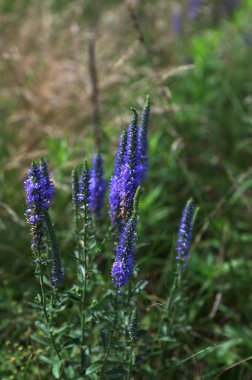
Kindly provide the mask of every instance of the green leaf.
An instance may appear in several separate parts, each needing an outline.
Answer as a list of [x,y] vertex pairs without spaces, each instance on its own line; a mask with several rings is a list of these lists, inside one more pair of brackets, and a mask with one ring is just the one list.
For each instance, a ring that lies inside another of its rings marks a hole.
[[65,374],[67,375],[67,379],[74,379],[75,377],[75,372],[73,366],[69,365],[71,366],[66,367],[65,370]]
[[67,335],[67,336],[73,339],[77,339],[81,337],[81,330],[79,329],[74,330],[76,331],[71,331],[65,335]]
[[52,373],[56,379],[60,379],[61,373],[61,364],[63,364],[59,361],[58,361],[53,365],[52,372]]
[[135,364],[136,358],[136,354],[134,350],[132,353],[132,359],[131,357],[132,363],[133,367]]
[[80,268],[79,268],[83,277],[84,278],[85,278],[86,272],[85,267],[84,269],[83,265],[81,265]]
[[54,364],[55,360],[54,358],[51,358],[44,355],[40,355],[39,357],[41,361],[47,364],[52,365]]
[[31,307],[37,310],[41,310],[44,308],[41,306],[42,305],[37,303],[31,302],[26,302],[28,305],[33,306]]
[[252,179],[247,179],[249,180],[244,181],[239,188],[232,196],[229,201],[231,205],[234,205],[235,203],[243,194],[245,192],[250,188],[252,187]]
[[102,366],[102,364],[100,363],[94,363],[88,367],[86,371],[86,375],[88,375],[99,372]]
[[65,293],[67,298],[70,300],[77,301],[77,302],[81,302],[81,297],[77,294],[70,292],[66,292],[68,293]]
[[50,329],[43,323],[39,321],[35,321],[35,326],[41,330],[44,334],[49,335],[50,331]]
[[135,292],[137,293],[142,290],[148,285],[148,281],[146,280],[140,280],[136,285],[134,289]]
[[46,346],[50,345],[51,342],[49,338],[40,336],[33,334],[31,337],[32,339],[41,344]]
[[158,340],[165,342],[167,342],[171,343],[172,341],[172,343],[176,342],[176,339],[173,338],[169,336],[164,337],[166,336],[162,337]]
[[[226,342],[223,342],[219,344],[214,344],[216,345],[206,347],[194,353],[193,353],[184,359],[176,361],[175,365],[173,366],[179,366],[192,359],[196,357],[198,357],[202,359],[204,357],[215,351],[222,349],[222,348],[227,346],[228,343],[229,347],[231,345],[235,345],[240,343],[240,340],[236,340],[238,339],[234,340],[230,340]],[[165,373],[169,371],[164,372]]]

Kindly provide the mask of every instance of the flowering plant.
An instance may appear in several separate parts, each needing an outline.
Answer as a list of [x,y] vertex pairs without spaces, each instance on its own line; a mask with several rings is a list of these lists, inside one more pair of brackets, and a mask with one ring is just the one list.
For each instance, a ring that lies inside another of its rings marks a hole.
[[[141,339],[139,324],[141,323],[138,304],[139,295],[147,284],[145,280],[135,283],[137,273],[136,258],[137,229],[139,212],[139,204],[148,168],[148,136],[150,109],[150,100],[147,96],[140,120],[136,111],[132,108],[132,115],[128,128],[122,131],[116,155],[113,174],[109,182],[109,213],[111,221],[101,241],[98,231],[100,224],[106,221],[104,208],[107,182],[104,176],[104,159],[100,152],[94,156],[91,171],[86,160],[80,171],[74,167],[72,175],[72,204],[74,213],[76,242],[73,256],[76,270],[70,287],[64,274],[68,272],[67,258],[62,258],[54,227],[49,215],[49,211],[55,191],[52,179],[45,158],[31,164],[25,186],[27,208],[26,217],[32,236],[31,244],[35,266],[35,273],[39,280],[41,292],[37,296],[34,305],[38,311],[40,319],[37,323],[40,332],[32,338],[46,348],[40,359],[51,366],[53,377],[60,379],[117,379],[130,379],[133,373],[141,373],[142,358],[147,358],[156,365],[155,371],[159,376],[168,365],[164,360],[165,349],[160,341],[160,334],[167,335],[167,323],[172,324],[169,317],[172,306],[176,304],[172,297],[179,291],[181,272],[188,257],[192,236],[194,208],[192,200],[188,201],[184,210],[178,235],[177,246],[178,269],[175,275],[174,284],[160,317],[159,330],[153,338],[145,330]],[[106,257],[105,248],[112,239],[114,253]],[[105,279],[106,265],[101,265],[105,260],[109,264],[112,280]],[[148,339],[149,348],[137,342],[142,339]],[[51,268],[51,281],[46,275]],[[73,319],[67,319],[69,312]]]

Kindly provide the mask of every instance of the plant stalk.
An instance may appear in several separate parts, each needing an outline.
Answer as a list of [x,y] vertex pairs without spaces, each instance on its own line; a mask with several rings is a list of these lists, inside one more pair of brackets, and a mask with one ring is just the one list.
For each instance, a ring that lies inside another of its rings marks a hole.
[[40,247],[38,248],[38,252],[39,272],[39,280],[41,291],[41,305],[43,309],[44,317],[46,321],[49,326],[50,330],[49,335],[50,333],[50,338],[55,351],[57,355],[60,360],[62,359],[60,352],[57,347],[53,333],[51,330],[51,324],[47,311],[46,304],[46,300],[44,288],[43,270],[42,267],[42,259]]
[[132,344],[131,343],[130,350],[128,364],[128,368],[126,380],[130,380],[131,376],[132,362],[132,355],[134,351],[134,345]]
[[109,355],[112,345],[113,338],[117,322],[118,313],[117,304],[118,298],[116,293],[114,301],[114,314],[113,323],[112,325],[111,332],[107,349],[105,355],[102,365],[101,370],[101,379],[104,372],[104,370],[106,365],[107,359]]
[[[82,277],[82,285],[81,304],[81,345],[83,346],[85,341],[85,311],[86,303],[87,281],[87,230],[87,209],[85,206],[84,215],[83,236],[83,256],[82,258],[83,262],[80,266]],[[81,366],[84,371],[85,362],[84,357],[83,347],[81,349],[82,353],[81,358]]]

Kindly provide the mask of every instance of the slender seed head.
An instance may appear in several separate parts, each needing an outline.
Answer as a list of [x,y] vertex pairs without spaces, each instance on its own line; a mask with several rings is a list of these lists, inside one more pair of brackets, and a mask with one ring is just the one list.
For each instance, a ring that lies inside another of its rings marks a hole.
[[81,173],[79,177],[77,198],[79,203],[79,208],[83,210],[86,210],[91,211],[89,210],[90,190],[90,171],[87,164],[87,162],[85,159]]
[[139,317],[138,308],[135,306],[131,312],[129,320],[129,334],[130,340],[133,345],[135,345],[137,337],[138,321]]
[[49,246],[51,250],[52,256],[52,262],[51,279],[52,283],[57,287],[61,287],[63,283],[64,273],[64,268],[62,264],[61,255],[58,246],[58,244],[53,224],[52,225],[51,219],[49,215],[46,211],[45,216],[45,220],[48,234],[50,243]]

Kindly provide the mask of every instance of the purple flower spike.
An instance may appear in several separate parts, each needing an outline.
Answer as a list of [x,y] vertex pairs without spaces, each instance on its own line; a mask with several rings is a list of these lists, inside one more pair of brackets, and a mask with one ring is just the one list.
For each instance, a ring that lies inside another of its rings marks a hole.
[[173,33],[178,36],[182,33],[183,26],[182,11],[181,7],[177,6],[172,10],[171,22],[172,28]]
[[239,6],[240,5],[240,1],[238,0],[227,0],[225,1],[224,1],[220,4],[219,9],[220,14],[222,14],[224,16],[228,16],[232,14]]
[[126,223],[120,235],[119,242],[117,247],[115,260],[113,264],[111,273],[112,275],[112,280],[119,295],[121,293],[120,288],[128,283],[133,272],[134,266],[134,255],[136,238],[137,220],[137,212],[140,190],[139,186],[135,195],[134,200],[134,204],[132,213],[130,217]]
[[188,14],[188,18],[194,20],[196,19],[201,9],[202,5],[202,0],[191,0],[189,6]]
[[177,249],[177,256],[176,258],[181,261],[186,266],[186,262],[189,256],[189,252],[192,239],[193,225],[193,218],[194,214],[195,206],[192,199],[189,199],[187,202],[185,207],[183,211],[180,225],[178,233],[177,244],[176,251]]
[[98,217],[102,216],[101,215],[101,211],[103,207],[104,203],[104,199],[106,191],[106,180],[104,177],[103,160],[103,156],[102,158],[101,154],[98,154],[94,156],[93,161],[93,166],[91,171],[90,180],[90,187],[89,185],[90,193],[90,210]]
[[118,147],[115,162],[114,169],[114,173],[110,181],[109,201],[110,211],[110,215],[112,224],[117,226],[120,230],[121,226],[120,207],[120,201],[118,189],[118,185],[120,178],[122,164],[123,164],[125,160],[125,156],[127,140],[127,131],[128,130],[124,129],[120,137],[120,141]]
[[62,262],[57,262],[54,260],[53,262],[51,274],[51,279],[53,284],[59,287],[61,287],[63,283],[64,275],[64,269],[61,263]]
[[134,262],[133,255],[128,255],[128,257],[123,257],[117,256],[113,264],[112,269],[112,277],[116,287],[118,289],[123,286],[124,286],[128,283],[131,276],[133,272],[134,264]]
[[138,128],[138,113],[132,108],[133,114],[128,129],[123,131],[118,148],[115,163],[114,173],[110,181],[110,192],[109,196],[110,214],[112,222],[118,229],[120,233],[131,215],[133,207],[133,200],[138,186],[142,184],[146,176],[148,167],[148,132],[150,109],[150,101],[149,96],[147,96],[141,117],[140,124]]
[[143,181],[144,181],[147,175],[148,167],[149,167],[148,156],[148,131],[149,127],[150,111],[150,97],[148,96],[147,95],[146,100],[141,117],[140,124],[138,132],[138,145],[139,167],[139,180],[141,185]]
[[140,183],[140,168],[139,163],[140,163],[138,147],[138,116],[137,112],[133,108],[133,113],[130,124],[128,128],[127,135],[127,143],[124,162],[121,167],[120,176],[120,181],[118,181],[118,191],[120,203],[120,216],[124,224],[130,216],[132,212],[134,196],[137,188]]
[[40,162],[41,178],[41,186],[43,181],[44,193],[44,200],[46,203],[45,207],[50,205],[55,192],[54,186],[49,173],[47,161],[43,158],[42,158]]
[[32,242],[32,246],[35,251],[42,249],[42,241],[44,236],[45,226],[45,214],[49,207],[51,203],[54,192],[54,187],[48,171],[47,162],[43,159],[41,159],[40,163],[33,162],[29,170],[28,177],[24,182],[25,189],[26,195],[26,200],[27,208],[25,213],[27,221],[31,226]]
[[55,192],[53,183],[50,176],[46,160],[42,158],[39,163],[33,162],[29,171],[28,177],[24,182],[25,187],[27,208],[26,213],[27,222],[31,225],[32,242],[31,242],[33,251],[40,257],[41,253],[45,250],[44,239],[46,229],[50,243],[49,246],[52,253],[52,283],[57,286],[61,286],[64,275],[64,269],[62,265],[61,259],[54,230],[48,211],[50,205]]
[[118,147],[116,156],[115,161],[114,172],[114,176],[120,177],[121,167],[122,165],[125,161],[126,150],[127,142],[127,129],[124,129],[120,137],[120,141]]

